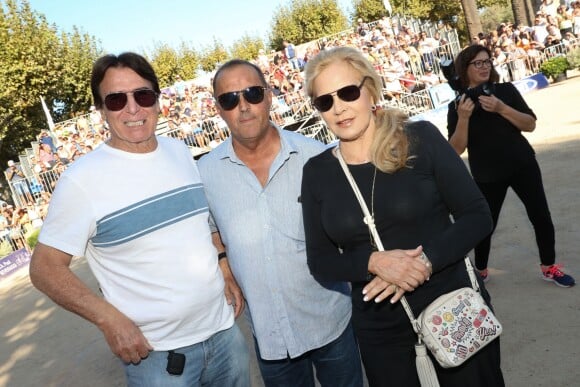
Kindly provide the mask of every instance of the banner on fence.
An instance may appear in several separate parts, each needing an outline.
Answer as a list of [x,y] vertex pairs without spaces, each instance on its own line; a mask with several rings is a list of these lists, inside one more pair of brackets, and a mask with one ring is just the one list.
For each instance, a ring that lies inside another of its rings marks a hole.
[[8,277],[16,272],[21,268],[29,265],[31,257],[30,253],[24,248],[18,250],[11,253],[11,254],[0,259],[0,281]]
[[456,95],[455,91],[450,87],[448,83],[443,83],[434,86],[428,89],[432,101],[433,107],[436,110],[443,106],[447,106],[450,102],[454,100]]
[[543,73],[538,73],[530,76],[517,81],[512,82],[514,85],[520,92],[522,94],[549,86],[549,82]]

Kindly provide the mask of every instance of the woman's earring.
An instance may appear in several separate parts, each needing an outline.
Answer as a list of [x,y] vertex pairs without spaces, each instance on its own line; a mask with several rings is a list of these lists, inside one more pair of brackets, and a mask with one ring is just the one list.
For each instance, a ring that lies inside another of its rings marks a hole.
[[378,109],[377,108],[376,104],[373,104],[371,107],[371,111],[374,112]]

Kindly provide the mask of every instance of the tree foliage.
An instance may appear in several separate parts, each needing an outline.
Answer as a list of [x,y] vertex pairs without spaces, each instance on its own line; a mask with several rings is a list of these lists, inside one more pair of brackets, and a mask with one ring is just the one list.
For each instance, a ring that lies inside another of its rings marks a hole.
[[486,8],[481,14],[481,20],[483,31],[484,33],[488,33],[493,30],[497,29],[499,23],[504,22],[509,22],[513,20],[513,15],[512,11],[508,5],[493,5]]
[[192,47],[184,42],[182,42],[179,49],[175,49],[167,44],[156,43],[153,50],[152,57],[150,61],[156,73],[161,87],[169,86],[175,82],[175,77],[178,75],[184,79],[192,79],[196,77],[200,62],[199,53]]
[[200,66],[203,71],[210,72],[214,70],[222,63],[229,59],[229,55],[226,49],[222,43],[218,40],[214,38],[213,44],[204,48],[201,53],[200,58]]
[[353,3],[354,8],[352,16],[353,22],[355,22],[360,18],[367,22],[373,21],[381,19],[384,15],[388,15],[382,0],[354,0]]
[[174,48],[166,44],[155,43],[152,56],[149,60],[156,73],[160,86],[163,87],[171,84],[174,80],[176,75],[179,74],[179,54]]
[[96,43],[95,39],[75,28],[72,33],[60,33],[54,25],[49,25],[44,16],[33,11],[27,1],[6,0],[5,2],[0,1],[0,85],[0,136],[2,143],[0,150],[0,162],[5,162],[8,158],[12,158],[28,147],[40,130],[48,127],[39,97],[43,95],[49,107],[59,103],[62,108],[52,112],[54,122],[70,118],[78,111],[87,111],[91,103],[90,88],[90,74],[93,62],[102,53]]
[[283,48],[282,41],[287,40],[296,45],[318,39],[324,36],[334,34],[345,30],[349,28],[347,18],[341,10],[335,0],[294,0],[285,5],[280,5],[274,13],[272,20],[269,45],[273,49],[279,50]]
[[258,37],[252,37],[247,34],[245,34],[233,43],[230,52],[232,58],[242,59],[251,61],[255,59],[258,55],[260,49],[265,49],[265,45],[262,39]]
[[[468,38],[465,15],[461,0],[432,0],[428,1],[420,0],[390,0],[393,10],[393,14],[396,14],[434,22],[442,21],[451,26],[458,29],[459,35],[464,39]],[[352,16],[354,20],[359,17],[366,21],[378,20],[381,12],[385,12],[382,0],[353,0],[353,6],[354,10]],[[510,6],[509,0],[476,0],[476,7],[470,10],[472,14],[491,7],[493,9],[503,9]],[[498,17],[498,23],[504,17],[505,13],[503,12]]]
[[[449,23],[455,22],[463,13],[463,9],[459,0],[432,0],[428,1],[420,0],[391,0],[394,14],[409,16],[426,20],[430,20],[435,22],[440,20]],[[480,9],[493,5],[508,6],[508,0],[477,0],[477,8]],[[366,0],[366,2],[372,3],[377,2],[382,3],[382,1],[377,1]],[[355,5],[362,0],[353,0]]]

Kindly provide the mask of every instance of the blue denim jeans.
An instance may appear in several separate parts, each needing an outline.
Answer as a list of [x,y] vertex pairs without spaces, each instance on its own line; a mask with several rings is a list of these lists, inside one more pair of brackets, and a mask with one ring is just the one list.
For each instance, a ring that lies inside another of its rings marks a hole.
[[316,377],[322,387],[363,387],[361,362],[357,344],[351,323],[349,324],[343,333],[334,341],[322,347],[310,351],[296,358],[270,361],[261,359],[257,342],[255,346],[260,370],[266,387],[315,387],[313,365],[316,371]]
[[234,324],[231,328],[218,332],[204,342],[181,348],[175,349],[174,352],[184,354],[186,358],[184,370],[182,375],[172,375],[166,372],[168,351],[152,351],[148,357],[136,365],[132,364],[125,364],[125,369],[128,387],[194,387],[207,386],[222,387],[226,386],[237,387],[250,387],[249,360],[249,352],[244,338],[238,326]]

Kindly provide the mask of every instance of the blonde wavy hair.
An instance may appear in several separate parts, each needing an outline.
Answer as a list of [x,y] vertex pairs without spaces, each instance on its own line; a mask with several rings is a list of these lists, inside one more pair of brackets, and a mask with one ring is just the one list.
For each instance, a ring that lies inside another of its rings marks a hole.
[[[382,109],[378,108],[375,113],[376,132],[371,147],[371,161],[381,172],[392,173],[407,166],[409,159],[409,140],[404,130],[408,117],[404,112],[398,109]],[[374,104],[381,100],[382,88],[382,80],[373,67],[358,49],[350,47],[336,47],[324,50],[308,61],[305,70],[305,92],[311,99],[315,97],[313,86],[314,81],[321,72],[334,62],[342,62],[347,64],[362,77],[370,77],[363,85],[370,92]]]

